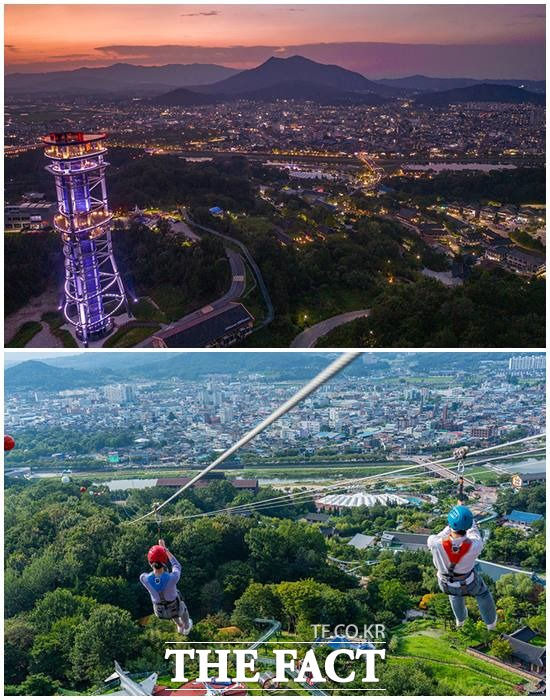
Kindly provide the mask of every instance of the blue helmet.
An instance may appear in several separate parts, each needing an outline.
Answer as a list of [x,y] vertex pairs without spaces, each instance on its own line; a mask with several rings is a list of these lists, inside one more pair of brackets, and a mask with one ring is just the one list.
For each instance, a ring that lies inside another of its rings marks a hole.
[[461,505],[457,505],[448,513],[448,523],[451,529],[455,531],[468,530],[473,525],[473,516],[470,510],[465,506]]

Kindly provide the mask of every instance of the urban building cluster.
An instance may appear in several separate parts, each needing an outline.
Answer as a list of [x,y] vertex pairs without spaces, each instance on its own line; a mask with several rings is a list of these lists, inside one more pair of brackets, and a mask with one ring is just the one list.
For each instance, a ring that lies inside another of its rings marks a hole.
[[149,149],[153,152],[182,149],[200,151],[262,151],[275,153],[323,155],[327,152],[349,155],[364,151],[389,159],[420,161],[461,157],[469,159],[538,157],[543,160],[545,151],[544,125],[545,108],[526,104],[494,104],[472,103],[433,108],[424,106],[408,99],[399,99],[383,105],[321,105],[305,100],[276,100],[270,103],[242,100],[221,104],[169,107],[159,106],[148,100],[107,101],[95,98],[65,99],[60,97],[51,103],[52,117],[38,124],[28,116],[34,112],[44,113],[44,101],[25,97],[10,97],[5,124],[5,143],[9,154],[37,146],[40,135],[52,129],[73,129],[80,124],[93,124],[95,129],[110,132],[113,143]]
[[[428,454],[461,444],[490,445],[517,431],[527,435],[544,432],[544,362],[536,358],[498,360],[484,362],[476,374],[451,371],[447,382],[435,371],[418,377],[409,360],[398,356],[377,370],[376,360],[367,376],[342,377],[326,385],[244,448],[237,458],[239,464],[285,461],[290,454],[307,459],[329,454],[347,454],[350,458],[397,459],[413,455]],[[33,429],[36,435],[59,426],[84,434],[105,430],[110,436],[129,431],[128,445],[119,448],[120,466],[143,465],[156,469],[163,464],[192,467],[203,463],[227,448],[298,389],[301,382],[274,381],[265,374],[238,374],[215,375],[193,381],[175,378],[50,391],[19,391],[6,394],[5,421],[11,430]],[[53,455],[44,451],[43,457],[53,467],[66,464],[75,454]],[[531,376],[526,381],[516,378],[516,364],[528,364]],[[110,447],[93,452],[89,457],[108,463]]]

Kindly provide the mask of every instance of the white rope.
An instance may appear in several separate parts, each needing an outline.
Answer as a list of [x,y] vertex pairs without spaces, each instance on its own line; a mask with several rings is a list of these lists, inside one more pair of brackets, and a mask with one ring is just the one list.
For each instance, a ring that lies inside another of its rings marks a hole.
[[264,430],[274,422],[293,408],[304,399],[357,358],[362,352],[348,352],[341,355],[324,370],[317,375],[293,396],[234,444],[213,462],[192,478],[188,482],[155,508],[147,513],[131,521],[133,524],[157,513],[169,503],[199,480],[207,473],[220,464]]
[[[422,474],[427,467],[434,465],[439,465],[445,462],[456,461],[455,457],[450,457],[442,459],[409,466],[389,471],[382,474],[373,475],[360,478],[350,479],[334,483],[331,488],[326,486],[324,490],[346,485],[353,485],[360,481],[365,481],[375,479],[382,479],[391,475],[417,469],[420,469]],[[471,456],[502,448],[509,445],[515,444],[519,441],[510,441],[510,442],[470,452]],[[204,515],[214,514],[249,508],[251,504],[244,504],[206,513]],[[287,497],[292,494],[288,494],[256,502],[259,504],[275,502]],[[521,442],[541,437],[543,434],[522,439],[518,442]],[[428,471],[436,472],[436,468]],[[316,487],[312,487],[311,490],[315,491]]]
[[[273,504],[258,502],[252,502],[248,504],[243,504],[243,509],[238,511],[233,511],[227,512],[225,509],[218,512],[199,513],[185,516],[172,516],[165,518],[165,521],[170,521],[187,520],[219,515],[233,515],[237,516],[243,513],[274,509],[301,505],[315,499],[319,496],[323,496],[325,492],[316,494],[302,492],[295,494],[293,500]],[[416,475],[411,478],[421,479],[417,484],[436,480],[434,476]],[[489,468],[478,471],[473,471],[469,476],[478,476],[483,474],[494,473],[494,469]],[[337,488],[327,488],[326,493],[336,494],[345,489],[344,485]],[[541,456],[545,453],[541,452]],[[365,477],[359,481],[369,477]]]
[[[418,478],[425,474],[426,467],[448,461],[457,461],[452,457],[441,460],[419,464],[393,470],[389,472],[341,481],[322,487],[306,487],[306,491],[285,494],[267,499],[188,516],[173,516],[164,519],[169,520],[175,520],[190,519],[226,513],[231,514],[237,514],[241,511],[256,510],[261,506],[274,507],[292,505],[310,500],[323,495],[327,492],[332,492],[363,482],[377,479],[381,480],[393,474],[418,469],[419,474],[406,475],[410,478]],[[466,467],[509,458],[541,451],[542,447],[532,449],[469,462]],[[516,444],[517,440],[511,442],[471,452],[471,456],[504,447],[510,444]],[[497,473],[510,474],[506,470],[491,468],[486,471],[493,471]],[[541,437],[542,434],[521,440],[525,441]],[[436,472],[436,469],[430,469],[431,472]],[[428,477],[427,480],[434,478]]]
[[[301,494],[299,498],[287,503],[267,504],[256,507],[254,503],[249,504],[251,513],[258,511],[268,510],[305,504],[316,497],[311,494]],[[194,519],[202,517],[207,517],[211,515],[210,513],[201,513],[187,516],[177,516],[165,518],[167,521]],[[469,476],[478,476],[490,473],[494,473],[492,469],[488,468],[483,470],[472,472]],[[434,480],[433,476],[427,476],[418,483],[422,483]],[[226,513],[230,515],[238,516],[248,511],[242,511]],[[336,494],[341,492],[342,487],[330,492]]]

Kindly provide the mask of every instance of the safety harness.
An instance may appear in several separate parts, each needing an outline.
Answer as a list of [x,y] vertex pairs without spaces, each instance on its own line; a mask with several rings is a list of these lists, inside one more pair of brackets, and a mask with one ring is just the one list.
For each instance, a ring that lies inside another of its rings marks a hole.
[[148,576],[148,580],[152,588],[159,594],[160,602],[153,602],[153,607],[155,615],[161,619],[170,619],[181,616],[181,608],[184,604],[178,592],[177,598],[171,601],[166,600],[164,591],[169,579],[169,575],[166,571],[159,577],[152,571]]
[[454,591],[450,590],[447,592],[456,594],[456,586],[452,586],[452,584],[458,583],[460,588],[460,595],[466,595],[466,589],[471,580],[468,580],[473,572],[473,570],[463,574],[455,574],[455,567],[469,551],[472,543],[468,540],[463,540],[458,546],[450,536],[442,540],[442,545],[449,561],[448,573],[442,577],[442,581],[446,588],[455,589]]

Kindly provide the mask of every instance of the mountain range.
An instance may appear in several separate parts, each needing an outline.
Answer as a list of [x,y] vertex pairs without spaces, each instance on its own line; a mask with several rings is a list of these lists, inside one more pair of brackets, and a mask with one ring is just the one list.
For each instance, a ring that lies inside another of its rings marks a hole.
[[5,90],[7,94],[43,93],[58,94],[113,94],[128,93],[133,95],[158,94],[177,87],[218,82],[239,72],[235,69],[212,64],[171,64],[160,66],[143,66],[121,63],[117,63],[107,67],[97,68],[80,68],[75,70],[46,73],[14,73],[5,75]]
[[121,382],[127,383],[140,379],[155,381],[176,377],[184,379],[196,379],[208,374],[226,374],[259,373],[278,379],[308,379],[327,366],[335,353],[271,353],[268,361],[263,353],[161,353],[136,353],[100,353],[76,355],[66,359],[62,357],[44,361],[29,360],[7,368],[3,374],[6,392],[31,391],[58,391],[68,389],[99,386]]
[[76,70],[36,74],[8,74],[5,79],[5,94],[41,94],[100,95],[124,99],[130,97],[148,99],[154,104],[170,106],[185,106],[211,104],[241,99],[260,101],[283,99],[305,99],[322,104],[362,104],[377,105],[398,97],[415,97],[418,104],[443,105],[450,102],[487,101],[523,102],[537,104],[544,103],[545,81],[479,81],[471,79],[433,78],[419,75],[395,79],[371,80],[360,74],[335,65],[322,64],[300,56],[286,58],[272,57],[257,67],[242,71],[217,65],[201,64],[154,66],[141,66],[119,63],[103,68],[81,68]]
[[[286,59],[272,58],[255,68],[241,72],[216,83],[182,88],[151,98],[153,104],[169,106],[186,106],[240,99],[258,101],[271,101],[279,99],[303,99],[323,104],[359,104],[378,105],[397,97],[403,97],[411,94],[411,90],[382,84],[368,79],[358,73],[344,69],[338,66],[321,64],[299,56],[295,56]],[[513,86],[488,83],[482,83],[470,86],[435,92],[426,92],[416,96],[416,103],[434,106],[443,105],[453,102],[483,101],[544,104],[544,95]]]
[[416,98],[416,103],[428,106],[442,106],[450,104],[473,102],[493,102],[504,103],[545,105],[546,100],[544,94],[531,92],[521,88],[508,85],[484,84],[424,94]]
[[392,87],[421,93],[426,92],[435,92],[484,84],[510,85],[516,87],[525,89],[529,91],[541,93],[545,93],[545,81],[541,80],[495,79],[447,78],[432,77],[421,75],[413,75],[400,78],[388,79],[382,79],[376,82]]
[[[5,389],[8,394],[29,391],[56,391],[86,387],[97,387],[115,383],[129,383],[141,380],[149,381],[168,380],[175,377],[188,380],[198,379],[207,375],[220,374],[243,377],[249,374],[262,374],[266,379],[281,380],[308,380],[327,366],[337,354],[329,352],[316,352],[300,353],[284,352],[276,353],[224,352],[210,353],[170,352],[164,353],[107,352],[73,354],[39,360],[26,360],[6,368],[4,373]],[[387,370],[388,376],[392,373],[390,362],[404,363],[413,371],[423,375],[432,372],[446,372],[459,371],[475,373],[481,364],[489,362],[507,363],[512,353],[466,353],[366,353],[364,363],[360,357],[344,371],[352,376],[365,376],[374,371]]]

